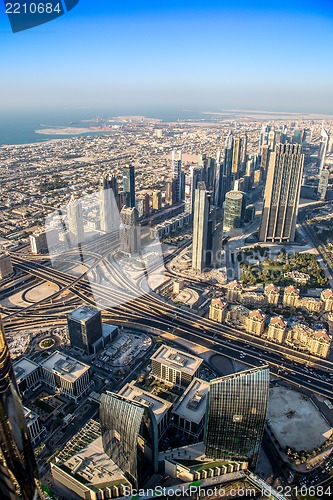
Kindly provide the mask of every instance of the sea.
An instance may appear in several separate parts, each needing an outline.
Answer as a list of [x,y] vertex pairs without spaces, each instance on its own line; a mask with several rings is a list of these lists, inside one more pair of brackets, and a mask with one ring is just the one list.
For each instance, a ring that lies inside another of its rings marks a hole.
[[[86,128],[97,123],[93,121],[97,116],[106,120],[109,118],[119,116],[136,116],[138,115],[158,119],[167,122],[172,122],[180,120],[185,120],[202,119],[205,117],[199,111],[169,110],[156,110],[152,111],[141,109],[143,110],[109,109],[111,110],[89,108],[79,109],[74,109],[54,110],[26,111],[4,112],[0,114],[0,145],[15,145],[37,143],[48,141],[54,139],[64,139],[78,136],[78,134],[68,135],[57,135],[35,133],[36,130],[49,129],[60,127],[65,127]],[[85,132],[79,135],[100,135],[104,133],[100,131],[91,131]]]

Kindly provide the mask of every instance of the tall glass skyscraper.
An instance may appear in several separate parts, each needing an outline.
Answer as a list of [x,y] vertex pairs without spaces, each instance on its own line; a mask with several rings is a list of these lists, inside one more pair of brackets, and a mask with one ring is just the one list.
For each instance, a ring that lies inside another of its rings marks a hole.
[[9,351],[5,335],[1,318],[0,319],[0,455],[1,463],[8,471],[12,481],[17,486],[19,493],[19,498],[26,500],[32,500],[36,498],[41,498],[38,492],[38,471],[32,447],[26,422],[24,416],[22,403],[19,396]]
[[134,166],[126,165],[123,172],[123,187],[124,191],[127,195],[128,201],[127,205],[131,208],[135,208],[136,204],[135,205],[136,200],[135,189],[135,171]]
[[123,472],[134,488],[139,488],[158,470],[158,430],[156,420],[152,411],[149,407],[116,394],[110,392],[101,396],[100,415],[100,419],[102,430],[102,438],[104,451]]
[[243,460],[248,461],[250,467],[255,466],[261,445],[267,411],[269,392],[269,366],[262,366],[212,380],[210,386],[205,440],[206,444],[206,456],[218,460]]
[[295,238],[296,224],[302,179],[303,170],[304,156],[301,152],[301,145],[295,144],[279,144],[270,155],[264,198],[264,202],[259,237],[260,242],[293,242]]
[[101,177],[100,182],[100,190],[99,194],[100,198],[100,216],[101,230],[107,233],[117,231],[119,230],[120,222],[119,207],[120,207],[118,190],[117,179],[115,176],[111,176],[110,174],[106,174]]

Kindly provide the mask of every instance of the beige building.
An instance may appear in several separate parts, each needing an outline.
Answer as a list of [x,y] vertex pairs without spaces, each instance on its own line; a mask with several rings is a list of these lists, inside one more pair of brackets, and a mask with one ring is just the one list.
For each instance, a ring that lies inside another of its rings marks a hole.
[[152,373],[154,377],[172,386],[183,388],[187,387],[192,382],[193,378],[197,377],[199,373],[199,369],[203,361],[200,357],[195,356],[165,345],[163,345],[151,356],[152,368]]
[[298,300],[297,307],[301,307],[309,312],[321,312],[323,309],[324,305],[321,299],[310,297],[305,297],[303,298]]
[[12,274],[13,274],[13,268],[11,258],[9,254],[3,253],[4,254],[0,254],[0,279],[4,279],[8,277]]
[[287,287],[286,287],[284,291],[283,300],[283,306],[285,307],[289,307],[293,308],[298,306],[298,303],[300,295],[300,290],[295,287],[291,285]]
[[261,306],[266,305],[266,297],[262,294],[261,294],[254,292],[244,292],[240,294],[240,300],[243,305],[247,306],[249,305],[257,308]]
[[330,289],[326,289],[322,291],[321,296],[321,300],[323,301],[324,305],[324,311],[331,312],[333,311],[333,291]]
[[209,319],[210,319],[217,322],[222,323],[224,322],[226,316],[226,312],[227,304],[223,299],[219,298],[214,298],[216,299],[212,299],[209,312]]
[[264,296],[266,297],[268,304],[274,305],[278,305],[280,294],[280,289],[273,284],[269,284],[265,286],[264,292]]
[[227,301],[230,302],[239,302],[241,297],[242,290],[242,286],[238,281],[234,280],[228,284],[227,297]]
[[265,326],[266,316],[260,309],[256,310],[250,311],[246,319],[245,320],[245,328],[247,332],[255,335],[260,336],[262,335],[265,329]]
[[331,339],[327,333],[327,331],[323,329],[323,330],[316,331],[312,337],[309,342],[309,352],[313,355],[318,356],[323,358],[327,358],[330,348],[331,343]]
[[287,324],[284,319],[280,316],[276,316],[271,318],[268,329],[267,333],[267,337],[268,339],[281,344],[284,342],[286,334]]
[[296,324],[293,329],[288,332],[287,337],[286,343],[299,350],[308,352],[312,355],[321,357],[326,358],[329,352],[331,341],[331,339],[326,330],[321,330],[317,331],[313,330],[306,325],[302,324]]
[[227,314],[227,320],[235,326],[240,327],[244,327],[245,325],[245,321],[248,316],[250,312],[250,310],[245,307],[241,305],[240,305],[233,307]]

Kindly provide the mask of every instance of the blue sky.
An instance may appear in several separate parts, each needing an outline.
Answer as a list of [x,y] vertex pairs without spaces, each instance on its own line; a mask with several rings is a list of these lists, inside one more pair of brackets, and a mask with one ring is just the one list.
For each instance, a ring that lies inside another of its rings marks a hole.
[[0,109],[58,108],[79,107],[133,110],[142,109],[189,109],[208,110],[231,109],[262,109],[333,113],[333,70],[332,59],[333,35],[333,1],[290,0],[286,3],[257,0],[230,1],[172,0],[167,2],[95,0],[80,0],[78,6],[64,16],[40,27],[13,34],[0,1]]

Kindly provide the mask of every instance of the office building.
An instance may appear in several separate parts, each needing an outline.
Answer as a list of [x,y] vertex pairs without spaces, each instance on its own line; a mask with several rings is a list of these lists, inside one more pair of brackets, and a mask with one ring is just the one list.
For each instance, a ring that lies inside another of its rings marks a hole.
[[10,255],[5,253],[1,253],[3,254],[0,254],[0,280],[8,277],[12,275],[14,271]]
[[[31,442],[28,431],[21,400],[19,396],[13,368],[1,318],[0,319],[0,411],[1,415],[0,424],[0,458],[2,463],[9,472],[15,483],[19,491],[18,497],[24,500],[29,500],[40,497],[38,493],[39,489],[38,484],[39,480],[37,467]],[[1,487],[4,487],[2,480]]]
[[70,242],[71,245],[79,244],[83,243],[85,238],[84,233],[84,227],[82,207],[80,200],[76,199],[74,195],[72,195],[71,200],[68,204],[67,209],[68,223],[68,227]]
[[173,204],[172,187],[173,186],[172,182],[169,182],[169,181],[165,183],[165,204],[170,206]]
[[267,411],[269,391],[269,369],[266,365],[216,379],[210,382],[207,423],[205,436],[206,448],[206,456],[216,460],[241,460],[248,461],[250,467],[254,468],[257,461],[263,435]]
[[194,167],[191,167],[190,172],[190,213],[192,213],[193,215],[194,210],[195,192],[197,189],[199,185],[199,183],[203,181],[203,175],[202,168],[198,166]]
[[203,436],[209,387],[209,383],[203,380],[196,378],[194,378],[174,407],[172,412],[173,418],[173,425],[181,434],[186,435],[199,441]]
[[321,138],[318,151],[318,161],[319,173],[324,167],[328,150],[329,143],[330,141],[330,137],[328,131],[322,126],[321,134]]
[[136,205],[135,200],[136,202],[135,187],[135,171],[134,166],[126,165],[123,171],[123,190],[124,192],[127,196],[127,201],[126,205],[130,208],[135,208]]
[[141,250],[141,232],[139,222],[139,216],[138,212],[136,208],[130,208],[125,206],[122,210],[120,214],[121,223],[120,228],[120,251],[126,255],[131,256],[139,254]]
[[39,443],[46,430],[42,425],[40,420],[40,416],[36,413],[28,408],[24,407],[24,414],[28,429],[31,442],[34,447]]
[[86,305],[78,308],[67,315],[67,323],[71,347],[82,350],[86,354],[92,354],[94,351],[94,344],[102,338],[102,324],[101,311],[94,307]]
[[176,157],[175,151],[173,151],[172,154],[171,166],[172,180],[172,198],[173,204],[179,203],[182,199],[182,193],[183,189],[182,184],[182,154],[181,150],[178,154],[178,160]]
[[91,388],[90,367],[87,365],[61,353],[58,351],[54,351],[46,360],[41,363],[42,373],[42,377],[46,385],[50,387],[51,389],[56,390],[76,402],[82,398]]
[[321,170],[320,172],[318,186],[318,193],[320,200],[325,201],[326,199],[327,191],[329,183],[330,173],[330,168],[324,166]]
[[54,229],[50,229],[45,231],[43,230],[36,231],[31,235],[29,236],[31,252],[36,255],[51,252],[54,247],[59,243],[59,235],[58,230]]
[[223,224],[224,228],[229,230],[242,227],[244,221],[245,207],[245,199],[243,194],[239,191],[231,191],[226,194],[224,206],[224,213]]
[[191,355],[174,348],[163,345],[151,356],[152,368],[152,373],[155,378],[164,382],[171,386],[174,386],[180,388],[184,388],[188,386],[194,378],[198,376],[199,370],[203,360],[191,354]]
[[104,174],[100,180],[99,200],[100,206],[100,230],[106,233],[117,231],[119,230],[120,220],[119,211],[120,205],[118,189],[117,178],[108,174]]
[[13,365],[16,381],[19,391],[20,395],[22,395],[27,391],[31,391],[35,389],[41,382],[41,370],[39,365],[33,361],[25,357],[21,357],[14,361]]
[[134,488],[141,488],[147,480],[151,478],[153,474],[157,472],[158,466],[158,432],[156,420],[153,412],[150,406],[145,404],[130,400],[121,395],[108,392],[107,394],[102,394],[100,409],[100,418],[102,433],[102,439],[104,451],[119,468],[130,482]]
[[61,497],[66,499],[103,500],[126,496],[131,488],[129,481],[125,478],[122,472],[119,468],[109,457],[105,452],[103,447],[100,423],[90,419],[87,424],[76,433],[54,457],[51,463],[51,473],[56,485],[60,485],[62,492]]
[[275,316],[270,319],[270,322],[268,328],[267,335],[267,339],[282,344],[285,340],[287,325],[286,321],[280,316]]
[[263,211],[262,216],[259,236],[259,240],[263,242],[293,242],[295,238],[296,224],[302,179],[304,156],[301,152],[301,145],[280,144],[276,146],[275,151],[271,153],[270,157],[265,190]]
[[192,269],[197,273],[202,273],[206,267],[208,232],[209,210],[209,202],[205,185],[202,181],[195,192],[193,223],[192,257]]
[[152,202],[152,206],[153,210],[157,210],[155,211],[161,210],[162,206],[162,195],[161,191],[154,191],[153,193]]
[[158,441],[162,438],[169,424],[171,413],[172,403],[153,394],[151,392],[145,391],[136,386],[135,383],[137,381],[133,381],[127,384],[120,390],[118,394],[122,396],[128,400],[136,402],[151,409],[155,417],[157,426],[158,434]]
[[232,175],[233,153],[233,141],[234,143],[233,135],[230,133],[226,139],[225,146],[224,155],[224,159],[220,166],[219,184],[219,188],[218,207],[222,209],[225,199],[226,193],[230,191],[232,187]]

